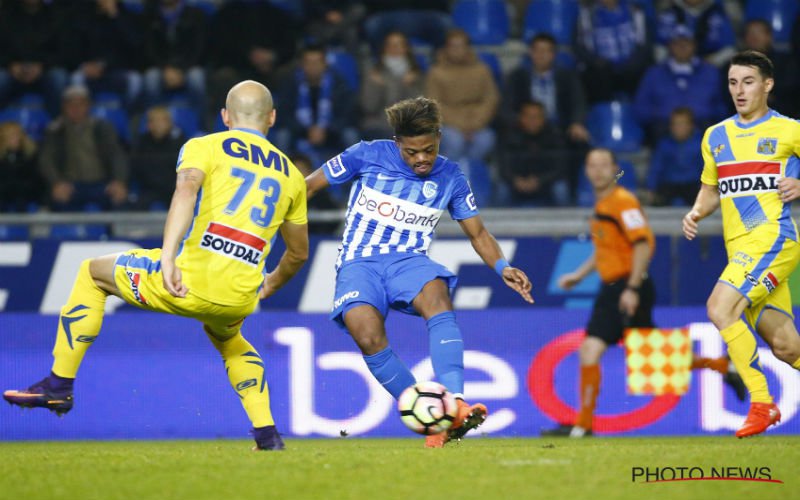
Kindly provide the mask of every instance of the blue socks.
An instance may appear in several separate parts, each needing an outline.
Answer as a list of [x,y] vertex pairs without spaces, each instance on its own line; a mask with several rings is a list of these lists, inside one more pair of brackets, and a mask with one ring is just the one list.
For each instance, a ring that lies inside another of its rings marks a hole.
[[430,354],[435,375],[440,383],[446,387],[449,391],[457,395],[463,394],[464,380],[463,372],[464,368],[463,360],[464,346],[460,330],[455,320],[455,315],[451,310],[432,317],[427,321],[430,343]]
[[366,363],[371,373],[396,400],[404,390],[417,382],[411,372],[392,350],[390,346],[385,349],[373,355],[363,356]]

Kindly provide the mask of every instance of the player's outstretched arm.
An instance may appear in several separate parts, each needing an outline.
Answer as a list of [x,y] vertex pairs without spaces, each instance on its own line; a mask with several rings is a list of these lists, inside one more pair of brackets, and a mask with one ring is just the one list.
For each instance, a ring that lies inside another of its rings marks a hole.
[[698,232],[698,222],[714,212],[720,206],[720,196],[717,186],[706,184],[701,184],[701,188],[692,209],[684,216],[682,223],[683,233],[688,240],[694,239]]
[[474,249],[487,265],[494,268],[501,276],[506,285],[518,292],[524,300],[530,303],[534,302],[531,293],[532,285],[526,274],[521,270],[508,265],[496,240],[485,227],[480,216],[475,216],[458,221],[462,229],[469,239]]
[[280,229],[282,237],[286,245],[286,249],[281,258],[278,265],[271,273],[267,274],[259,298],[263,299],[272,295],[289,281],[300,269],[308,259],[309,249],[308,228],[307,224],[295,224],[287,221],[283,223]]
[[320,167],[305,178],[307,189],[307,198],[311,198],[317,192],[327,188],[330,184],[323,170],[324,167]]
[[194,168],[180,169],[177,175],[176,187],[166,219],[162,249],[161,265],[164,287],[170,294],[176,297],[185,297],[188,291],[183,283],[180,269],[176,266],[175,261],[180,243],[190,226],[198,193],[203,183],[205,176],[203,171]]
[[572,272],[563,275],[559,277],[558,282],[559,287],[565,290],[569,290],[575,286],[588,276],[596,267],[596,258],[594,252],[576,269]]

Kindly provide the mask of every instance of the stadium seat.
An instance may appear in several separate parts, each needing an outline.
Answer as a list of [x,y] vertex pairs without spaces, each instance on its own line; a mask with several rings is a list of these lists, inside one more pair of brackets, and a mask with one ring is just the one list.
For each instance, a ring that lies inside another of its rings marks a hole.
[[800,9],[797,0],[747,0],[745,11],[745,19],[748,21],[755,19],[761,19],[769,23],[772,27],[774,40],[777,45],[785,45],[790,42],[793,25]]
[[99,240],[108,238],[108,230],[107,226],[100,224],[57,224],[51,226],[50,234],[50,238],[60,240]]
[[[583,207],[590,207],[594,205],[595,201],[593,189],[588,179],[585,174],[585,169],[582,165],[579,175],[576,193],[576,205]],[[634,165],[627,161],[618,159],[618,163],[621,171],[624,171],[624,175],[618,180],[618,184],[635,193],[638,187]]]
[[198,114],[193,108],[178,106],[170,106],[169,109],[173,119],[174,124],[182,131],[185,137],[190,138],[197,136],[200,132],[200,122]]
[[630,104],[623,101],[609,101],[595,104],[590,110],[587,119],[587,128],[590,134],[592,144],[597,147],[604,147],[616,152],[635,152],[640,150],[643,139],[643,132],[636,120]]
[[200,9],[205,13],[208,18],[212,17],[215,13],[217,9],[217,2],[210,0],[188,0],[186,4]]
[[41,94],[35,93],[24,93],[13,105],[13,107],[24,109],[44,109],[45,105],[44,98]]
[[354,57],[347,52],[339,50],[327,51],[326,58],[328,65],[334,69],[346,82],[353,91],[358,91],[360,84],[360,80],[358,64]]
[[95,106],[102,107],[121,107],[124,105],[123,98],[119,93],[115,92],[107,91],[102,92],[98,92],[92,96],[92,101]]
[[489,67],[497,85],[499,89],[503,89],[503,75],[501,65],[499,60],[497,56],[490,52],[478,52],[479,58]]
[[122,0],[121,4],[122,3],[127,10],[134,13],[142,13],[144,9],[144,0]]
[[493,185],[490,173],[490,167],[482,161],[476,160],[465,161],[458,162],[461,169],[467,177],[476,200],[477,206],[488,206],[491,204],[493,195]]
[[29,239],[29,231],[27,226],[19,225],[12,225],[0,224],[0,241],[23,241]]
[[578,0],[532,0],[526,10],[523,23],[523,38],[527,43],[536,35],[540,33],[548,33],[554,37],[559,45],[571,45],[573,41],[573,36],[578,14]]
[[472,43],[478,45],[497,45],[505,43],[509,35],[510,27],[510,21],[505,2],[498,0],[459,0],[453,7],[452,16],[454,23],[469,34]]
[[44,134],[45,129],[50,121],[50,118],[46,111],[39,109],[15,108],[10,108],[0,112],[0,122],[10,121],[18,123],[22,126],[24,130],[30,137],[36,141],[41,140]]
[[94,105],[91,111],[91,115],[97,118],[105,120],[111,123],[122,141],[129,144],[130,140],[129,117],[125,109],[121,107],[109,106],[102,106]]

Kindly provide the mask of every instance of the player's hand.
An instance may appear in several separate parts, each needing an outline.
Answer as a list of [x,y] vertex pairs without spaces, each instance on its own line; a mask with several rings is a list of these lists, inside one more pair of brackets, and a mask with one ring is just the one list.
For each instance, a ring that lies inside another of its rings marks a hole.
[[684,216],[682,223],[682,227],[684,235],[688,240],[692,240],[697,236],[698,230],[698,222],[701,218],[699,212],[693,209]]
[[558,278],[558,285],[561,289],[565,290],[569,290],[578,284],[581,280],[580,276],[575,273],[567,273]]
[[532,304],[534,301],[531,294],[532,285],[528,277],[522,270],[510,266],[503,269],[502,277],[506,285],[513,289],[520,294],[525,301]]
[[262,300],[268,298],[274,294],[277,290],[277,288],[271,286],[269,280],[271,273],[270,273],[265,276],[263,285],[259,293],[259,300]]
[[182,281],[182,274],[180,269],[175,265],[174,261],[170,261],[167,259],[162,259],[162,273],[164,288],[173,296],[179,298],[185,298],[188,292],[188,289]]
[[633,317],[639,305],[639,293],[627,287],[620,296],[619,305],[620,312],[630,317]]
[[778,190],[782,202],[788,203],[800,198],[800,180],[795,178],[787,177],[783,177],[778,180]]

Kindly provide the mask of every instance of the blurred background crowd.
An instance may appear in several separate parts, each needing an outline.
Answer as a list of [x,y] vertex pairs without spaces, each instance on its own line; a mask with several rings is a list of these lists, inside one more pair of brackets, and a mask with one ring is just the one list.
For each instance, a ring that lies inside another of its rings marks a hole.
[[[225,129],[218,115],[228,89],[242,79],[256,79],[273,90],[278,119],[268,138],[307,173],[357,140],[391,138],[382,109],[400,99],[424,94],[440,101],[443,113],[441,154],[460,162],[481,206],[589,206],[594,201],[581,167],[590,146],[605,146],[616,152],[625,172],[620,183],[636,190],[647,205],[687,205],[696,195],[701,167],[700,144],[703,128],[734,113],[727,91],[726,63],[735,51],[746,48],[767,52],[775,64],[776,82],[770,106],[793,118],[799,111],[800,0],[409,0],[405,1],[159,0],[0,0],[0,212],[139,210],[166,210],[172,193],[177,152],[188,138]],[[311,208],[342,207],[344,191],[311,199]]]

